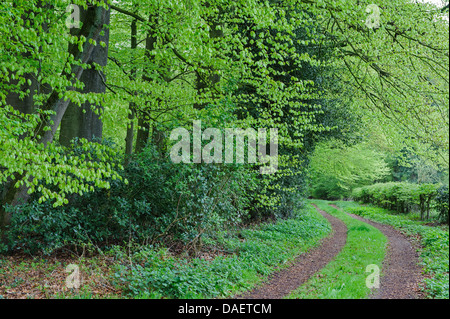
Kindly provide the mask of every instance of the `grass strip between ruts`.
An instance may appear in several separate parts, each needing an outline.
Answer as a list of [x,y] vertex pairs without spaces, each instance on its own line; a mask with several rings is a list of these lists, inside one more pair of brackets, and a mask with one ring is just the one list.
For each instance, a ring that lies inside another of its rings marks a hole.
[[291,293],[286,299],[363,299],[368,298],[372,290],[367,286],[375,283],[372,279],[375,274],[375,270],[379,269],[382,277],[382,266],[386,253],[387,243],[388,241],[384,234],[376,228],[366,223],[357,220],[351,217],[344,212],[329,206],[329,202],[315,200],[310,202],[316,204],[320,209],[341,220],[347,225],[348,230],[347,243],[339,254],[328,265],[318,272],[306,283]]
[[397,214],[391,211],[371,205],[362,206],[355,202],[347,202],[339,201],[332,203],[348,212],[382,224],[389,225],[409,236],[419,238],[421,247],[420,252],[421,262],[425,276],[424,289],[429,298],[438,299],[449,299],[449,233],[448,229],[442,229],[438,227],[425,226],[425,222],[412,220],[410,215]]

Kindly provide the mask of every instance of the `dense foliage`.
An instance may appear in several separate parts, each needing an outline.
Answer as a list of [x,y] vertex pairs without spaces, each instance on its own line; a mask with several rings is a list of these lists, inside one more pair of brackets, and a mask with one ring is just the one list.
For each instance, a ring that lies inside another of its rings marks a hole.
[[436,207],[439,211],[441,220],[446,223],[449,224],[449,187],[445,185],[443,185],[438,189],[436,198],[435,199],[436,203]]
[[371,203],[378,206],[404,214],[409,212],[416,207],[418,207],[422,219],[430,217],[430,210],[435,204],[438,193],[439,185],[433,184],[391,183],[381,183],[360,188],[354,190],[353,195],[355,199],[364,203]]
[[187,246],[187,251],[196,252],[202,240],[202,235],[240,224],[248,218],[248,202],[245,192],[251,192],[254,187],[253,176],[246,170],[231,166],[191,165],[178,165],[160,158],[155,150],[149,147],[120,174],[129,182],[125,184],[122,180],[111,181],[110,190],[98,190],[90,194],[72,196],[71,205],[54,208],[49,202],[39,203],[38,196],[28,204],[19,206],[12,218],[11,229],[8,233],[3,251],[16,250],[34,254],[41,251],[51,253],[65,247],[84,246],[94,245],[103,249],[114,244],[130,243],[153,244],[166,241],[183,241]]
[[[448,23],[436,7],[403,0],[383,0],[378,3],[380,15],[374,18],[369,1],[239,0],[111,1],[22,0],[0,2],[0,224],[2,250],[51,251],[70,245],[107,245],[113,242],[133,241],[162,244],[168,240],[182,241],[194,253],[208,233],[243,222],[294,217],[310,190],[316,197],[337,198],[349,197],[353,189],[380,181],[389,176],[387,156],[400,160],[407,153],[448,176]],[[266,163],[226,164],[195,163],[176,165],[170,161],[171,132],[179,127],[191,130],[193,121],[202,121],[204,128],[216,128],[222,132],[228,128],[278,130],[278,171],[270,176],[257,173]],[[423,213],[429,211],[431,194],[416,192],[413,200],[387,199],[402,210],[411,203],[419,205]]]
[[372,184],[377,181],[383,180],[383,178],[389,174],[388,166],[382,153],[372,149],[368,145],[360,144],[352,146],[347,146],[338,141],[333,140],[318,145],[311,159],[310,171],[311,177],[311,195],[316,198],[327,199],[333,199],[350,198],[352,193],[353,189],[363,186]]

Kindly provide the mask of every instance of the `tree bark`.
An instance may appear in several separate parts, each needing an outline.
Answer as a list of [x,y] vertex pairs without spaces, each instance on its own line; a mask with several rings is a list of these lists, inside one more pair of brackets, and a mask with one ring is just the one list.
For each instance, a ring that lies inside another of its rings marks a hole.
[[[10,92],[6,97],[6,104],[12,106],[15,110],[19,111],[24,114],[31,114],[35,111],[34,96],[39,93],[40,87],[39,83],[37,79],[37,75],[32,73],[27,73],[23,75],[25,82],[20,88],[20,92],[25,92],[29,91],[25,97],[21,99],[19,92]],[[27,22],[32,22],[29,18],[29,14],[31,14],[33,10],[28,10],[21,18],[25,21],[24,25],[27,25]],[[21,54],[23,60],[31,60],[33,57],[31,50]],[[18,80],[11,80],[9,84],[13,86],[18,86]],[[38,1],[35,8],[44,8],[42,1]],[[21,42],[21,38],[15,38],[10,41],[17,42]],[[42,27],[44,33],[47,28],[47,25],[45,23]],[[17,7],[17,4],[12,3],[14,7]]]
[[[197,70],[196,84],[196,88],[199,96],[208,88],[213,88],[219,83],[221,79],[220,75],[217,74],[215,69],[211,67],[208,73],[201,70]],[[223,24],[219,22],[215,21],[209,21],[210,27],[210,31],[209,36],[211,41],[216,41],[219,39],[224,37]],[[200,110],[205,107],[205,103],[195,103],[194,108]],[[220,18],[220,12],[219,14],[219,20]],[[206,5],[209,6],[209,4]]]
[[[133,154],[134,136],[134,128],[136,104],[132,101],[129,105],[128,123],[127,130],[126,140],[125,161],[125,166],[128,166],[131,160]],[[134,53],[137,48],[137,19],[133,19],[131,26],[131,48]],[[136,69],[134,66],[131,73],[131,79],[136,81],[137,74]]]
[[[143,151],[149,141],[151,128],[150,123],[150,118],[146,114],[146,110],[141,111],[143,112],[139,112],[138,129],[137,135],[136,148],[135,152],[139,154]],[[157,41],[157,37],[153,35],[153,30],[149,30],[146,40],[146,50],[145,55],[146,59],[146,63],[152,63],[153,59],[151,53],[155,49]],[[149,76],[150,69],[146,68],[142,79],[147,82],[151,82],[152,80],[151,76]],[[156,23],[153,15],[151,15],[149,19],[149,23],[155,25]]]
[[[61,122],[60,138],[59,140],[61,145],[68,147],[74,138],[83,138],[92,142],[95,138],[102,139],[103,125],[100,115],[103,110],[103,105],[93,105],[88,102],[84,102],[81,107],[73,103],[70,103]],[[96,70],[94,64],[104,67],[107,65],[109,40],[109,27],[102,30],[104,34],[98,38],[97,43],[88,62],[91,67],[85,70],[79,80],[84,84],[84,88],[80,93],[96,93],[101,94],[106,92],[106,81],[105,76],[102,70]],[[84,24],[89,23],[94,17],[95,12],[91,10],[85,10],[81,9],[81,22]],[[109,25],[110,15],[110,10],[107,9],[104,24]],[[84,34],[75,28],[71,33],[78,36],[88,36],[88,34]],[[103,48],[99,42],[103,42],[107,45]]]
[[[25,79],[25,83],[20,88],[20,92],[29,92],[24,98],[20,98],[20,94],[16,92],[10,92],[6,97],[6,104],[12,106],[16,110],[26,115],[34,113],[35,107],[34,98],[36,94],[39,94],[42,89],[47,89],[47,87],[42,87],[37,79],[37,75],[32,73],[27,73],[22,77]],[[15,182],[14,178],[9,178],[1,187],[2,191],[0,194],[0,228],[1,230],[10,223],[11,216],[5,212],[3,204],[7,202],[14,201],[16,196],[27,198],[27,194],[23,192],[15,192],[13,186]],[[32,59],[33,53],[29,51],[22,54],[22,59]],[[32,12],[31,10],[26,12],[22,19],[25,21],[29,21],[28,15]],[[18,80],[11,80],[9,84],[13,86],[18,86]],[[40,8],[44,7],[39,0],[35,7]],[[47,29],[46,23],[41,27],[45,33]],[[21,39],[14,39],[20,43]],[[25,138],[25,136],[21,136],[20,139]],[[43,51],[41,47],[39,51]],[[37,71],[40,72],[40,67]]]

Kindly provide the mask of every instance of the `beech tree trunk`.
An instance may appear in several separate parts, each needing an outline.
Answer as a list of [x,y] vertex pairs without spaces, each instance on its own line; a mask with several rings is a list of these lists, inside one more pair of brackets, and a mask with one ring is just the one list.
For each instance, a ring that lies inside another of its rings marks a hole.
[[[43,111],[52,111],[55,113],[51,116],[46,116],[41,114],[40,121],[35,129],[35,133],[38,138],[36,142],[45,146],[53,142],[55,134],[68,107],[69,101],[59,98],[59,92],[54,90],[42,108]],[[92,18],[84,24],[81,30],[80,34],[86,34],[88,41],[86,41],[82,52],[79,52],[78,48],[71,48],[69,53],[74,56],[75,60],[81,61],[83,63],[90,61],[95,46],[90,43],[89,38],[98,42],[103,26],[109,22],[109,12],[101,7],[90,6],[89,9]],[[29,197],[28,193],[28,188],[24,186],[17,188],[15,186],[17,181],[23,179],[26,175],[22,175],[16,174],[11,182],[3,191],[0,206],[0,229],[3,235],[5,229],[10,223],[11,217],[10,213],[6,212],[5,205],[16,206],[27,201]],[[71,72],[64,71],[61,76],[73,81],[80,79],[84,71],[81,67],[73,65]],[[65,89],[69,91],[74,91],[74,86]],[[51,130],[44,130],[47,126]],[[74,73],[75,78],[71,77]]]
[[[127,130],[126,140],[125,155],[125,167],[130,163],[133,153],[134,137],[134,127],[136,107],[135,103],[131,102],[129,105],[128,123]],[[133,19],[131,26],[131,48],[134,53],[137,48],[137,19]],[[136,68],[132,68],[131,77],[134,81],[137,76]]]
[[[70,146],[71,141],[75,138],[83,138],[92,141],[96,138],[101,140],[103,133],[103,124],[100,115],[103,110],[103,105],[93,105],[86,101],[81,107],[73,103],[70,103],[61,122],[60,136],[59,140],[61,145],[66,146]],[[106,79],[102,70],[98,70],[94,67],[94,63],[104,68],[107,64],[108,58],[109,33],[109,28],[102,28],[104,34],[98,38],[97,43],[87,63],[92,67],[85,70],[81,76],[80,81],[84,84],[84,88],[80,93],[97,93],[101,94],[106,92]],[[81,23],[86,24],[93,20],[95,13],[93,10],[85,10],[81,8]],[[79,36],[81,35],[86,37],[89,35],[82,32],[83,30],[73,29],[72,34]],[[110,15],[110,10],[105,12],[104,23],[109,25]],[[104,47],[98,43],[103,42],[107,45]]]
[[[10,92],[6,97],[6,104],[12,106],[15,110],[25,114],[32,114],[35,110],[35,106],[34,99],[35,95],[40,93],[41,87],[37,79],[37,75],[32,73],[27,73],[22,77],[25,79],[25,83],[20,87],[20,92],[29,92],[22,100],[19,93],[15,92]],[[0,229],[3,229],[6,225],[10,223],[10,215],[5,212],[4,204],[10,200],[11,194],[15,181],[15,179],[10,178],[0,187],[2,191],[0,194]],[[32,52],[26,52],[22,54],[22,59],[32,59]],[[18,86],[18,80],[11,80],[9,84],[13,86]],[[28,14],[32,12],[30,10],[21,18],[26,21],[28,20]],[[16,195],[26,198],[27,194],[22,191]],[[36,7],[41,8],[43,4],[39,1],[36,5]],[[15,41],[21,41],[21,39],[12,39]],[[42,29],[46,30],[45,24]]]
[[[146,112],[147,110],[144,109],[138,113],[138,128],[135,152],[139,154],[143,151],[149,140],[151,127],[150,123],[150,119]],[[146,54],[145,52],[146,59],[146,63],[152,63],[153,59],[151,53],[155,48],[157,42],[157,38],[153,35],[153,31],[149,30],[146,40]],[[148,69],[144,69],[144,73],[143,77],[142,77],[144,81],[151,82],[152,80],[151,76],[149,76],[148,72],[152,72]],[[150,16],[149,23],[155,25],[156,23],[153,16]]]
[[[198,92],[198,95],[201,95],[205,90],[209,88],[214,89],[215,86],[220,82],[221,78],[216,72],[215,68],[210,68],[209,72],[205,72],[201,70],[197,70],[196,84],[196,88]],[[210,33],[209,35],[211,40],[215,41],[219,39],[224,37],[223,26],[220,22],[214,21],[215,22],[210,21]],[[206,106],[204,103],[195,103],[194,108],[198,109],[202,109]],[[219,15],[220,18],[220,12]]]

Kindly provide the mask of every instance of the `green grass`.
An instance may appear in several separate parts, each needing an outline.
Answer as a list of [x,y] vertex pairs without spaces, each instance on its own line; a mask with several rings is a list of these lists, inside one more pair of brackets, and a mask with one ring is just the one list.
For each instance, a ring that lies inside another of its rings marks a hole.
[[419,237],[422,248],[420,252],[424,274],[428,277],[425,282],[424,290],[430,298],[441,299],[449,299],[449,230],[424,225],[424,222],[411,220],[408,215],[400,215],[382,208],[371,206],[362,206],[354,202],[336,202],[335,204],[349,212],[380,223],[390,225],[409,236]]
[[306,283],[286,297],[288,299],[366,299],[370,294],[372,290],[367,287],[366,280],[372,272],[366,272],[368,265],[377,265],[382,272],[382,264],[384,260],[386,252],[387,238],[376,228],[366,223],[354,219],[343,212],[328,205],[330,203],[323,201],[312,201],[321,209],[341,220],[347,225],[348,231],[347,243],[339,254],[329,264],[316,274]]
[[122,265],[118,266],[115,276],[116,285],[124,290],[126,296],[133,298],[172,298],[176,299],[215,298],[225,298],[249,290],[271,274],[290,265],[297,256],[318,245],[323,238],[330,234],[331,228],[327,220],[320,215],[316,210],[309,206],[300,212],[298,218],[282,221],[275,224],[265,224],[253,229],[246,229],[231,233],[223,232],[208,240],[208,244],[219,246],[234,253],[227,256],[220,256],[211,260],[180,258],[173,257],[165,250],[157,250],[150,247],[142,247],[132,256],[133,266],[124,258]]

